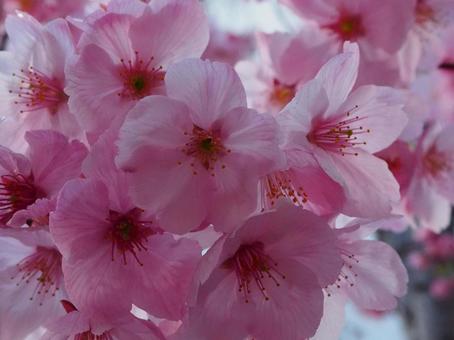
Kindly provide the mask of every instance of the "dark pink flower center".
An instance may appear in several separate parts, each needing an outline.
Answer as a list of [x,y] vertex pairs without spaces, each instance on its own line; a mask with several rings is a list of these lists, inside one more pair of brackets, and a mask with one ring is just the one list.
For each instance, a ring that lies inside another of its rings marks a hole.
[[352,111],[346,112],[346,117],[341,117],[335,120],[323,121],[315,125],[315,128],[309,133],[307,137],[310,142],[328,151],[339,153],[342,155],[358,155],[358,153],[353,151],[349,151],[350,148],[354,148],[362,145],[366,145],[365,136],[372,131],[371,130],[360,125],[357,123],[363,119],[358,116],[352,116]]
[[280,198],[284,197],[289,199],[296,205],[302,205],[308,201],[308,196],[301,185],[297,185],[292,178],[291,170],[284,171],[280,171],[267,175],[262,181],[263,194],[262,195],[265,199],[262,205],[263,205],[262,210],[266,210],[273,207],[276,201]]
[[57,79],[51,78],[33,67],[29,67],[28,71],[21,69],[19,74],[13,74],[19,81],[19,87],[15,90],[10,90],[9,93],[17,95],[17,99],[14,103],[20,107],[20,113],[31,112],[43,109],[47,109],[49,113],[53,115],[57,113],[61,105],[67,102],[68,96],[64,93],[62,83]]
[[123,82],[123,89],[118,95],[123,98],[131,100],[138,100],[152,94],[157,88],[162,87],[165,74],[161,67],[156,68],[152,66],[153,56],[147,62],[140,58],[139,54],[136,50],[134,60],[127,60],[121,59],[121,65],[119,71],[120,76]]
[[233,270],[237,277],[238,291],[243,293],[246,304],[249,302],[249,294],[251,293],[252,281],[266,300],[269,300],[266,290],[265,284],[266,280],[272,281],[275,286],[280,286],[279,280],[287,278],[277,270],[278,264],[271,259],[264,251],[264,245],[260,242],[254,242],[256,243],[240,245],[240,247],[233,256],[224,262],[223,267],[229,270]]
[[434,10],[431,6],[429,6],[425,0],[418,0],[415,11],[416,23],[419,25],[424,25],[429,22],[435,22],[436,20],[436,14]]
[[20,174],[13,175],[4,175],[0,177],[0,222],[7,223],[15,213],[26,208],[34,203],[37,199],[45,197],[45,195],[40,189],[35,186],[32,176],[26,177]]
[[127,264],[127,258],[126,254],[130,253],[141,266],[143,265],[138,256],[139,252],[148,250],[146,246],[148,237],[156,233],[151,227],[151,221],[145,221],[139,220],[143,211],[137,208],[135,208],[125,214],[122,214],[111,210],[108,220],[111,224],[111,228],[108,232],[107,237],[112,243],[112,261],[115,261],[115,252],[119,253],[122,258],[125,265]]
[[365,35],[365,30],[363,25],[361,16],[352,14],[344,14],[340,15],[338,21],[333,23],[326,26],[325,27],[336,33],[342,40],[347,41],[347,40],[354,41],[361,37]]
[[[191,133],[185,132],[185,136],[189,136],[189,141],[187,142],[182,150],[185,155],[192,157],[198,161],[206,170],[214,171],[214,164],[227,154],[231,152],[231,150],[224,147],[220,136],[220,132],[216,130],[205,130],[195,125],[194,125]],[[193,174],[197,175],[194,162],[190,164],[193,169]],[[226,168],[223,163],[220,168]],[[214,172],[211,173],[214,177]]]
[[283,107],[289,103],[294,97],[296,92],[296,88],[295,85],[287,85],[280,82],[276,79],[274,79],[272,92],[270,96],[270,101],[276,105],[280,107]]
[[447,154],[438,150],[435,145],[432,145],[430,149],[424,154],[422,162],[423,162],[423,166],[426,172],[432,176],[435,177],[439,176],[441,173],[446,172],[451,170],[451,157]]
[[17,271],[15,275],[11,277],[11,280],[17,280],[18,278],[17,286],[24,284],[32,284],[36,285],[30,300],[39,299],[41,306],[47,294],[51,294],[51,296],[55,296],[63,281],[63,274],[61,268],[62,256],[56,249],[38,246],[34,253],[25,258],[17,264]]

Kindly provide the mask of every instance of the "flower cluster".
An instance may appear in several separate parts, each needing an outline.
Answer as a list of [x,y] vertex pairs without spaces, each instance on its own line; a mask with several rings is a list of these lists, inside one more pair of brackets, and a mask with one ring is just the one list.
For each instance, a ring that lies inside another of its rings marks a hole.
[[[408,275],[397,253],[385,243],[368,238],[377,228],[398,229],[409,224],[438,231],[449,225],[449,209],[454,200],[454,135],[450,122],[454,118],[453,91],[454,48],[443,40],[454,18],[452,0],[281,0],[301,18],[301,29],[291,33],[257,33],[257,58],[239,61],[235,66],[212,59],[234,62],[250,53],[252,44],[243,39],[224,39],[221,32],[208,51],[210,24],[198,0],[112,0],[91,11],[84,11],[85,1],[62,1],[78,8],[37,6],[35,1],[8,1],[23,10],[6,17],[7,50],[0,52],[0,270],[0,340],[43,339],[277,340],[336,339],[342,330],[344,305],[350,300],[362,309],[381,311],[393,309],[406,291]],[[52,19],[76,11],[78,16]]]

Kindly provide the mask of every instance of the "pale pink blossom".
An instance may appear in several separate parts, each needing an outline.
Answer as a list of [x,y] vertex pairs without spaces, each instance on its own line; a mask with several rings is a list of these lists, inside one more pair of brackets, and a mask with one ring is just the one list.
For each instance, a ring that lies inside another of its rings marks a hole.
[[3,0],[4,11],[8,14],[14,13],[17,10],[24,12],[26,12],[34,17],[41,22],[46,22],[59,17],[65,17],[71,14],[78,14],[82,13],[89,0],[76,0],[78,1],[70,0]]
[[66,297],[61,266],[61,256],[54,244],[48,231],[42,230],[34,230],[0,229],[0,256],[3,262],[0,263],[0,298],[2,302],[0,306],[0,339],[21,340],[50,320],[63,314],[59,304],[59,300]]
[[132,196],[138,206],[154,210],[163,229],[181,234],[213,223],[218,230],[228,231],[257,208],[257,187],[259,178],[273,170],[282,159],[277,140],[277,124],[271,116],[248,109],[244,89],[237,75],[228,64],[191,59],[175,64],[168,69],[165,80],[168,97],[152,96],[141,101],[130,111],[120,134],[118,164],[130,173],[132,182]]
[[326,220],[292,205],[283,203],[278,206],[277,210],[251,217],[231,235],[224,236],[211,248],[203,258],[197,272],[194,283],[195,290],[188,316],[180,331],[180,338],[204,340],[219,338],[219,329],[223,330],[220,339],[244,339],[247,335],[253,338],[274,340],[281,339],[295,340],[308,338],[314,334],[319,324],[323,310],[323,298],[322,287],[333,283],[338,275],[342,262],[334,244],[335,237]]
[[142,13],[138,16],[109,12],[97,19],[82,36],[79,43],[80,55],[74,59],[67,69],[68,85],[66,90],[70,96],[69,107],[75,112],[83,128],[95,138],[115,122],[122,122],[126,114],[138,100],[153,94],[164,94],[164,77],[169,65],[184,58],[200,56],[206,47],[208,40],[208,24],[200,4],[195,0],[154,1],[148,6],[143,6]]
[[257,34],[259,51],[261,57],[259,61],[244,60],[238,63],[236,69],[244,83],[251,106],[259,111],[277,113],[292,100],[296,92],[304,83],[313,78],[324,63],[338,51],[326,37],[314,27],[310,26],[294,34],[287,33]]
[[[344,51],[324,65],[316,77],[301,88],[294,100],[277,116],[284,133],[284,150],[290,150],[299,156],[301,164],[306,162],[307,154],[315,158],[317,165],[335,182],[341,186],[346,199],[341,211],[349,216],[372,217],[384,217],[390,213],[392,206],[398,202],[400,197],[398,184],[384,161],[373,155],[387,147],[401,134],[408,120],[402,109],[406,100],[402,93],[391,88],[370,85],[360,87],[351,92],[357,76],[359,61],[359,52],[356,44],[346,44]],[[339,192],[332,192],[332,200],[338,200]]]
[[377,48],[390,53],[396,52],[403,44],[413,22],[413,11],[415,4],[415,0],[384,0],[378,2],[374,0],[281,0],[281,2],[288,5],[295,10],[295,12],[305,18],[315,20],[322,28],[328,32],[339,42],[350,41],[358,42],[362,49],[370,51]]
[[68,110],[68,96],[64,90],[66,83],[65,68],[68,60],[73,56],[75,49],[72,35],[67,23],[62,19],[55,20],[43,26],[32,17],[24,13],[20,13],[15,16],[9,16],[6,21],[6,29],[11,41],[10,51],[0,51],[0,59],[2,63],[0,70],[0,94],[3,104],[0,113],[4,120],[2,124],[2,135],[0,139],[3,145],[10,147],[20,152],[25,143],[23,136],[27,130],[50,129],[60,132],[71,138],[82,138],[83,134],[73,114]]
[[46,130],[28,131],[24,137],[29,146],[25,156],[21,154],[15,153],[6,148],[0,146],[0,219],[1,223],[19,227],[26,224],[30,226],[47,226],[48,213],[52,211],[55,203],[53,201],[61,188],[67,180],[80,176],[82,162],[87,154],[86,147],[76,140],[69,142],[67,138],[56,132]]
[[443,128],[438,126],[434,126],[427,131],[420,139],[417,151],[417,158],[415,171],[403,202],[406,212],[417,221],[416,225],[428,228],[434,231],[440,231],[448,226],[451,218],[451,205],[454,201],[454,160],[453,155],[454,141],[451,124]]
[[134,206],[128,194],[128,183],[126,174],[115,167],[114,160],[116,153],[114,132],[110,131],[99,139],[93,148],[83,167],[84,175],[88,178],[69,181],[61,190],[55,211],[50,217],[50,229],[55,241],[63,256],[63,269],[67,290],[72,301],[85,311],[96,312],[98,318],[110,311],[128,313],[133,304],[156,316],[176,320],[183,316],[185,309],[184,303],[193,271],[200,255],[201,250],[196,242],[184,239],[175,240],[172,235],[163,232],[150,213]]

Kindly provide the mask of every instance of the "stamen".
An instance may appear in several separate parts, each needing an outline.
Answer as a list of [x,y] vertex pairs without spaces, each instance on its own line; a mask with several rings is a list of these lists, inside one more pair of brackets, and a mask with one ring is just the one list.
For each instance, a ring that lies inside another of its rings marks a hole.
[[435,144],[430,147],[423,157],[422,161],[424,169],[430,176],[434,177],[438,177],[441,173],[450,171],[451,170],[454,159],[451,155],[445,153],[438,150],[437,149]]
[[237,279],[238,291],[243,294],[245,303],[249,303],[249,294],[251,294],[251,282],[254,281],[256,286],[265,300],[268,301],[269,297],[266,292],[265,282],[267,278],[271,281],[278,287],[281,285],[279,280],[283,280],[286,278],[277,268],[278,264],[271,259],[264,251],[264,245],[260,242],[256,242],[251,244],[241,245],[240,247],[234,255],[223,263],[224,268],[235,272]]
[[45,194],[38,188],[34,184],[33,176],[26,177],[20,174],[15,174],[13,175],[4,175],[0,177],[0,222],[7,223],[13,216],[17,212],[26,208],[34,203],[37,199],[45,197]]
[[58,79],[50,78],[45,74],[31,66],[30,66],[28,70],[21,69],[19,74],[13,74],[13,77],[17,78],[19,82],[19,87],[14,90],[10,90],[9,93],[17,95],[17,98],[14,103],[20,107],[20,113],[32,112],[44,109],[47,109],[51,115],[55,115],[58,111],[59,107],[68,100],[68,96],[64,93],[62,85]]
[[112,261],[115,261],[115,252],[119,252],[123,260],[124,265],[127,265],[127,258],[126,254],[129,252],[135,259],[140,266],[144,266],[143,265],[138,256],[138,252],[147,251],[146,243],[148,239],[148,237],[156,233],[151,227],[152,221],[144,221],[140,220],[140,217],[143,212],[141,209],[135,208],[124,215],[114,211],[110,211],[110,215],[108,221],[112,224],[112,228],[108,232],[107,237],[112,243]]
[[347,41],[354,41],[361,37],[365,35],[365,29],[363,25],[361,16],[344,13],[339,17],[338,21],[328,25],[324,26],[326,28],[332,31],[338,35],[342,40]]
[[[209,131],[203,129],[195,125],[194,125],[191,133],[185,132],[184,135],[189,136],[189,140],[181,151],[186,155],[195,158],[206,170],[210,171],[212,176],[215,176],[214,168],[214,164],[227,154],[231,152],[231,150],[224,147],[220,136],[220,132],[215,130]],[[189,163],[194,175],[198,174],[195,163]],[[221,164],[221,169],[225,169],[225,164]],[[180,160],[179,164],[182,164]]]
[[273,85],[273,90],[270,96],[270,101],[276,105],[280,107],[283,107],[289,103],[294,97],[296,92],[296,88],[295,85],[287,85],[282,83],[278,80],[274,78]]
[[262,197],[264,200],[262,203],[262,211],[270,209],[274,207],[276,201],[280,198],[284,197],[290,199],[296,206],[301,206],[308,201],[308,195],[302,186],[295,184],[291,170],[287,170],[285,171],[278,171],[266,176],[261,182]]
[[364,119],[357,116],[352,116],[352,112],[359,107],[355,105],[355,108],[347,112],[345,118],[339,120],[320,123],[307,137],[310,142],[328,151],[339,153],[344,156],[347,155],[353,155],[357,157],[358,153],[353,151],[349,151],[349,149],[368,144],[363,140],[367,134],[371,132],[371,130],[357,124]]
[[43,247],[37,247],[35,252],[17,264],[17,273],[11,277],[11,280],[19,279],[16,284],[18,287],[24,284],[32,284],[36,279],[35,285],[36,285],[32,295],[29,299],[30,301],[39,300],[39,305],[43,305],[44,301],[48,294],[55,296],[63,281],[63,276],[61,268],[61,262],[62,258],[60,253],[55,249]]
[[121,63],[119,71],[120,77],[122,78],[124,87],[118,94],[120,97],[131,100],[138,100],[152,94],[155,90],[163,85],[165,73],[163,70],[162,65],[156,68],[152,66],[154,58],[152,57],[145,61],[139,57],[139,52],[135,51],[134,60],[130,60],[126,61],[123,59],[120,60]]
[[324,290],[329,298],[336,292],[331,289],[333,288],[340,289],[343,287],[348,287],[353,288],[355,285],[355,279],[358,275],[354,270],[354,266],[360,263],[359,259],[352,253],[344,249],[340,249],[341,255],[343,262],[343,266],[339,275],[337,279],[334,283],[329,286],[324,287]]

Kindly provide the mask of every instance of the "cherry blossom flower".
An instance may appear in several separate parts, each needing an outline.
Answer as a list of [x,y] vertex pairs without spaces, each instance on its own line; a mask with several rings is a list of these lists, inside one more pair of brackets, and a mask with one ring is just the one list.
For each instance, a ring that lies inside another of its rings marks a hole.
[[196,290],[188,318],[188,325],[183,324],[180,335],[182,339],[214,339],[222,328],[222,339],[241,339],[249,336],[260,339],[295,339],[308,338],[314,334],[319,324],[323,308],[323,298],[322,287],[333,283],[338,275],[342,261],[334,246],[335,239],[334,234],[325,220],[290,204],[280,204],[276,210],[252,217],[232,234],[224,236],[211,248],[203,258],[196,274],[194,285]]
[[113,141],[115,134],[111,130],[95,144],[84,166],[84,173],[87,179],[78,179],[67,182],[60,193],[55,211],[50,217],[50,229],[58,247],[63,255],[63,269],[67,289],[72,301],[85,311],[100,310],[97,315],[114,311],[128,313],[133,303],[137,306],[156,316],[177,320],[181,318],[184,312],[184,303],[193,271],[201,252],[196,242],[184,239],[175,240],[172,235],[162,232],[151,214],[134,206],[129,198],[126,174],[116,168],[114,162],[116,151]]
[[208,44],[208,24],[201,7],[196,0],[153,1],[149,6],[143,6],[143,13],[139,16],[109,12],[102,16],[92,24],[89,30],[82,35],[80,42],[80,54],[67,69],[68,83],[66,90],[70,95],[69,106],[76,113],[81,124],[88,132],[96,136],[106,130],[113,121],[118,120],[122,121],[125,115],[137,101],[152,94],[164,94],[163,80],[168,67],[172,63],[187,57],[199,57]]
[[66,137],[56,132],[44,130],[26,132],[25,138],[29,146],[26,156],[15,153],[6,148],[0,146],[0,223],[19,227],[26,224],[30,226],[47,226],[49,212],[53,209],[54,205],[53,201],[61,188],[68,179],[79,177],[82,163],[87,154],[86,146],[77,141],[68,141]]
[[0,297],[2,301],[0,308],[0,339],[21,340],[53,318],[62,315],[59,304],[59,300],[66,297],[63,280],[63,274],[61,268],[61,256],[52,241],[49,232],[44,230],[9,230],[1,229],[0,246],[1,258],[7,263],[0,263]]
[[452,149],[454,145],[454,141],[452,135],[452,126],[448,125],[442,129],[438,126],[434,126],[421,137],[417,151],[417,161],[415,171],[403,203],[407,213],[417,219],[417,225],[429,228],[435,231],[440,231],[447,227],[451,218],[451,204],[453,201],[454,160],[452,156]]
[[[384,217],[391,211],[392,205],[399,201],[399,187],[384,161],[372,155],[388,146],[401,134],[408,120],[402,109],[406,100],[401,93],[390,88],[369,85],[360,87],[351,92],[356,79],[359,61],[359,52],[356,44],[346,44],[343,53],[335,57],[322,67],[315,79],[307,83],[297,94],[294,100],[277,116],[284,131],[284,150],[296,150],[303,159],[308,152],[314,157],[322,170],[334,181],[342,187],[346,201],[341,211],[349,216]],[[333,199],[337,199],[338,193],[333,193]]]
[[13,13],[17,10],[26,12],[34,17],[41,22],[46,22],[59,17],[65,17],[71,14],[83,13],[83,9],[90,0],[81,0],[77,1],[69,0],[61,0],[57,1],[53,0],[3,0],[3,6],[6,13]]
[[65,67],[69,58],[73,56],[75,49],[71,32],[67,24],[63,19],[55,20],[44,26],[39,23],[32,17],[24,13],[20,13],[16,16],[9,16],[6,21],[6,29],[11,41],[11,51],[1,51],[0,59],[4,63],[0,71],[0,92],[4,102],[0,115],[4,116],[7,121],[2,124],[7,124],[1,137],[2,144],[21,152],[21,146],[25,145],[23,137],[27,130],[35,129],[50,129],[58,131],[72,138],[83,138],[82,132],[75,118],[68,108],[68,97],[64,90],[66,84]]
[[236,68],[244,84],[252,106],[259,111],[277,113],[292,100],[297,90],[306,82],[313,78],[324,63],[337,52],[328,39],[315,28],[310,27],[302,30],[296,34],[284,33],[262,34],[258,35],[258,46],[261,53],[261,61],[243,61],[237,64]]
[[131,174],[133,198],[139,207],[150,209],[155,212],[163,228],[176,233],[184,233],[212,223],[219,230],[228,231],[257,208],[257,187],[259,178],[272,170],[282,159],[277,143],[277,125],[271,116],[263,115],[246,108],[245,92],[238,77],[232,68],[226,64],[192,59],[175,64],[168,69],[165,80],[168,97],[152,96],[141,101],[129,113],[120,134],[118,164]]

